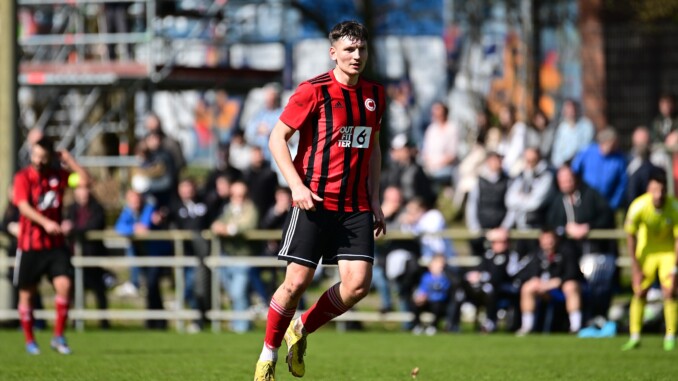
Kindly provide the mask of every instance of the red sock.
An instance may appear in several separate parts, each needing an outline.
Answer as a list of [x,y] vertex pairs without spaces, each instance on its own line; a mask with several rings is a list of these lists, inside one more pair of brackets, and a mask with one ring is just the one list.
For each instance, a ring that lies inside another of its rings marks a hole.
[[314,305],[301,316],[301,320],[307,333],[311,333],[319,328],[334,318],[344,313],[349,309],[342,301],[339,295],[339,284],[335,284],[324,293]]
[[54,335],[56,337],[63,336],[68,316],[69,300],[60,296],[56,296],[55,299],[56,321],[55,320]]
[[18,306],[18,310],[21,324],[25,337],[26,343],[29,343],[35,341],[33,330],[33,321],[32,308],[28,306]]
[[272,298],[271,301],[268,313],[265,338],[265,343],[269,348],[274,349],[280,347],[286,331],[296,311],[296,308],[288,309],[281,306]]

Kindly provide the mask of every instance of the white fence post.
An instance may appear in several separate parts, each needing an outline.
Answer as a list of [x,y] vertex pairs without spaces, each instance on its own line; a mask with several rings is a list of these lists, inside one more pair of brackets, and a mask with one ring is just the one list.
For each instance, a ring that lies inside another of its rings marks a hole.
[[[75,306],[76,310],[82,311],[85,305],[84,298],[84,268],[81,266],[74,266],[74,290]],[[79,237],[75,239],[74,248],[74,257],[78,258],[82,257],[82,241],[85,237]],[[75,329],[80,332],[84,331],[85,325],[83,319],[75,319]]]

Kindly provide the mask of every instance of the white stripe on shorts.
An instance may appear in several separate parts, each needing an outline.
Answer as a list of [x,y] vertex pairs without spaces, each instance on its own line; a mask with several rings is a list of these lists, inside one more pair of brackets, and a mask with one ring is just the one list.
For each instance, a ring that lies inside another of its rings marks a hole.
[[292,241],[297,225],[300,208],[294,207],[292,211],[292,214],[285,238],[281,249],[278,254],[280,256],[286,256]]
[[13,276],[13,284],[16,288],[18,286],[18,282],[20,267],[22,253],[23,252],[19,249],[16,250],[15,264]]

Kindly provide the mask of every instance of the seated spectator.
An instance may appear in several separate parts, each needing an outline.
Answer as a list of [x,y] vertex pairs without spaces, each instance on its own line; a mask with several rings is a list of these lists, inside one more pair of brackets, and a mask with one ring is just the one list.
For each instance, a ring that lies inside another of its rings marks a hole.
[[241,103],[239,100],[229,96],[227,92],[223,90],[220,90],[215,93],[214,115],[213,119],[215,128],[219,137],[219,141],[223,144],[229,144],[237,128],[237,122],[241,109]]
[[230,153],[230,147],[227,145],[221,145],[217,151],[216,163],[214,169],[209,172],[205,181],[204,188],[202,192],[205,198],[209,198],[212,194],[216,192],[216,182],[218,177],[225,176],[231,181],[240,180],[243,175],[242,171],[232,166],[229,161]]
[[625,193],[628,181],[626,170],[626,161],[623,154],[617,150],[617,135],[615,129],[608,127],[599,132],[597,138],[597,142],[590,145],[578,153],[572,162],[572,169],[586,184],[594,189],[607,200],[608,204],[613,211],[625,206]]
[[444,255],[446,259],[453,258],[456,254],[451,239],[435,235],[442,233],[446,228],[446,223],[441,212],[433,207],[421,198],[415,198],[407,202],[404,213],[401,218],[401,229],[421,236],[420,241],[420,248],[421,258],[425,264],[430,262],[435,254]]
[[388,136],[396,136],[401,134],[413,139],[412,124],[412,112],[410,104],[410,94],[411,92],[409,84],[405,81],[388,86],[387,91],[388,95],[386,100],[390,100],[386,112],[387,116],[386,118],[388,129],[387,127]]
[[553,227],[559,236],[568,236],[563,244],[570,245],[580,263],[589,263],[589,271],[584,273],[588,283],[591,300],[591,311],[587,311],[587,316],[601,316],[606,317],[610,306],[617,255],[616,242],[612,240],[594,240],[588,239],[589,232],[594,229],[614,229],[614,216],[605,199],[596,191],[577,179],[570,167],[561,167],[557,173],[558,193],[551,203],[548,210],[545,225]]
[[[242,237],[243,232],[257,227],[258,219],[258,213],[253,203],[249,198],[247,185],[243,182],[237,181],[231,185],[230,203],[224,209],[220,218],[212,224],[211,229],[213,233],[226,239],[222,240],[222,256],[252,256],[256,250],[251,243]],[[227,266],[220,270],[220,276],[223,288],[228,292],[233,310],[239,312],[247,311],[250,306],[249,296],[250,276],[250,266]],[[231,326],[234,332],[241,333],[248,331],[251,325],[248,320],[234,320]]]
[[278,185],[277,177],[271,168],[269,163],[265,158],[264,153],[260,147],[254,146],[251,150],[251,165],[243,172],[243,178],[249,189],[249,197],[254,204],[257,210],[266,211],[275,203],[275,192]]
[[537,110],[532,118],[532,124],[528,130],[526,142],[526,147],[538,147],[541,157],[546,159],[550,158],[555,135],[555,127],[549,120],[546,114],[541,109]]
[[[402,241],[396,241],[390,240],[386,241],[378,242],[375,252],[373,270],[372,283],[379,293],[381,303],[380,312],[384,313],[392,310],[393,308],[390,283],[386,271],[386,262],[388,254],[394,250],[398,250]],[[400,226],[398,220],[404,208],[404,201],[400,189],[392,186],[384,189],[381,206],[384,216],[385,225],[387,231],[400,231]]]
[[502,300],[508,300],[511,307],[517,308],[519,291],[521,286],[523,272],[527,263],[517,252],[511,249],[508,231],[504,229],[493,229],[488,232],[486,236],[491,245],[481,257],[481,263],[475,268],[467,273],[465,277],[465,287],[468,298],[477,306],[485,307],[486,320],[481,323],[481,331],[488,333],[494,332],[497,328],[497,314]]
[[667,137],[672,133],[678,129],[678,115],[675,108],[675,99],[673,95],[669,93],[667,93],[660,96],[658,103],[659,114],[653,119],[651,126],[651,138],[653,143],[661,144],[665,144]]
[[580,116],[579,105],[573,100],[569,99],[563,103],[561,112],[562,116],[555,133],[551,156],[551,163],[556,169],[572,160],[578,151],[589,145],[593,140],[595,131],[592,123],[587,117]]
[[[117,233],[124,236],[142,235],[149,231],[162,229],[163,217],[157,212],[152,204],[145,202],[141,194],[133,190],[128,190],[126,194],[126,204],[118,218],[115,227]],[[130,278],[135,292],[139,285],[139,273],[144,273],[147,291],[146,298],[147,308],[151,310],[163,310],[163,302],[160,287],[160,278],[162,274],[162,267],[147,267],[140,271],[132,266]],[[172,249],[171,244],[166,241],[133,241],[127,252],[127,256],[165,256],[170,254]],[[166,320],[156,320],[152,319],[147,321],[147,328],[156,329],[165,329],[167,325]]]
[[518,121],[516,115],[516,111],[514,107],[510,105],[501,106],[499,113],[499,125],[501,133],[501,139],[497,151],[502,154],[503,158],[502,163],[502,167],[507,174],[514,176],[520,172],[522,165],[520,160],[526,144],[527,136],[527,126],[522,121]]
[[281,103],[281,88],[279,84],[274,83],[264,86],[262,90],[263,96],[263,107],[257,111],[245,126],[245,139],[248,145],[252,147],[258,147],[262,150],[265,160],[270,161],[272,158],[268,146],[269,136],[274,126],[278,120],[282,112]]
[[396,186],[401,189],[404,199],[409,200],[418,197],[433,201],[435,197],[429,181],[423,169],[416,161],[416,151],[412,142],[406,135],[397,135],[392,139],[391,144],[390,155],[391,161],[382,176],[382,188],[384,189],[389,186]]
[[[423,275],[415,292],[413,298],[414,312],[413,329],[413,333],[417,335],[424,333],[430,336],[435,335],[440,321],[446,315],[451,294],[452,288],[452,282],[446,272],[446,256],[441,254],[437,254],[432,257],[428,266],[428,271]],[[434,316],[434,320],[430,325],[423,327],[420,319],[422,312],[431,312]]]
[[251,164],[252,154],[251,156],[252,147],[247,144],[244,138],[243,132],[240,130],[234,130],[229,145],[229,163],[235,168],[244,173]]
[[458,128],[455,124],[448,120],[449,110],[442,102],[435,102],[431,108],[431,123],[426,130],[424,134],[423,144],[421,154],[423,168],[428,176],[433,182],[437,190],[443,186],[448,185],[455,179],[458,158],[457,151],[459,145]]
[[[74,192],[74,203],[67,209],[65,218],[62,222],[62,231],[66,236],[71,235],[73,240],[81,242],[82,256],[103,257],[108,256],[108,251],[101,240],[87,241],[84,236],[87,232],[93,230],[103,230],[106,226],[104,209],[98,201],[92,195],[88,184],[78,184]],[[108,308],[107,288],[114,280],[112,273],[100,267],[86,267],[83,269],[84,285],[85,289],[89,289],[94,292],[98,309],[103,310]],[[110,326],[108,320],[100,320],[100,327],[106,329]]]
[[505,201],[511,223],[510,222],[509,227],[515,227],[522,230],[540,228],[543,226],[547,204],[554,191],[554,177],[546,161],[541,158],[540,151],[536,148],[532,147],[526,149],[523,155],[523,159],[525,163],[525,167],[521,174],[514,179],[506,192]]
[[[467,227],[472,233],[479,234],[484,230],[492,229],[500,227],[508,228],[510,223],[507,213],[507,208],[505,202],[506,193],[508,189],[509,179],[502,168],[502,157],[496,152],[489,152],[485,160],[485,163],[481,170],[477,185],[470,193],[467,201],[465,214]],[[470,241],[472,253],[477,256],[483,255],[484,249],[484,236]]]
[[581,287],[582,275],[580,271],[576,254],[566,250],[567,246],[560,245],[558,237],[554,231],[543,231],[539,238],[539,249],[530,255],[530,263],[528,273],[529,279],[522,285],[520,293],[520,300],[522,320],[522,324],[517,334],[524,335],[533,331],[538,300],[564,299],[569,317],[569,332],[574,333],[579,331],[582,323],[581,300]]
[[199,332],[207,321],[206,313],[209,308],[209,281],[209,269],[204,265],[204,260],[209,254],[209,246],[207,241],[202,237],[201,232],[209,226],[206,220],[209,211],[206,204],[197,193],[195,182],[191,178],[180,180],[178,191],[178,199],[171,205],[169,217],[170,225],[174,228],[180,230],[188,230],[194,232],[192,240],[183,240],[184,256],[197,257],[201,264],[197,267],[188,267],[184,268],[185,285],[184,290],[184,301],[192,308],[201,312],[201,318],[191,324],[188,328],[189,332]]

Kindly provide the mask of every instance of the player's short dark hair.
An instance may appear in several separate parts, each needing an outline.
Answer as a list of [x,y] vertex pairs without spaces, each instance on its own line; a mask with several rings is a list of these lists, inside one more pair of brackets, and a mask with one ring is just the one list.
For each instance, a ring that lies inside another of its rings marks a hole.
[[667,177],[666,173],[663,169],[659,168],[655,168],[650,172],[649,181],[653,181],[657,182],[661,184],[665,187],[667,186]]
[[54,145],[53,141],[49,138],[47,137],[43,137],[34,144],[44,149],[49,155],[51,155],[55,152]]
[[337,24],[333,27],[329,33],[329,39],[332,44],[342,38],[347,37],[352,40],[357,41],[368,41],[368,32],[366,27],[362,24],[356,21],[352,20],[344,21]]

